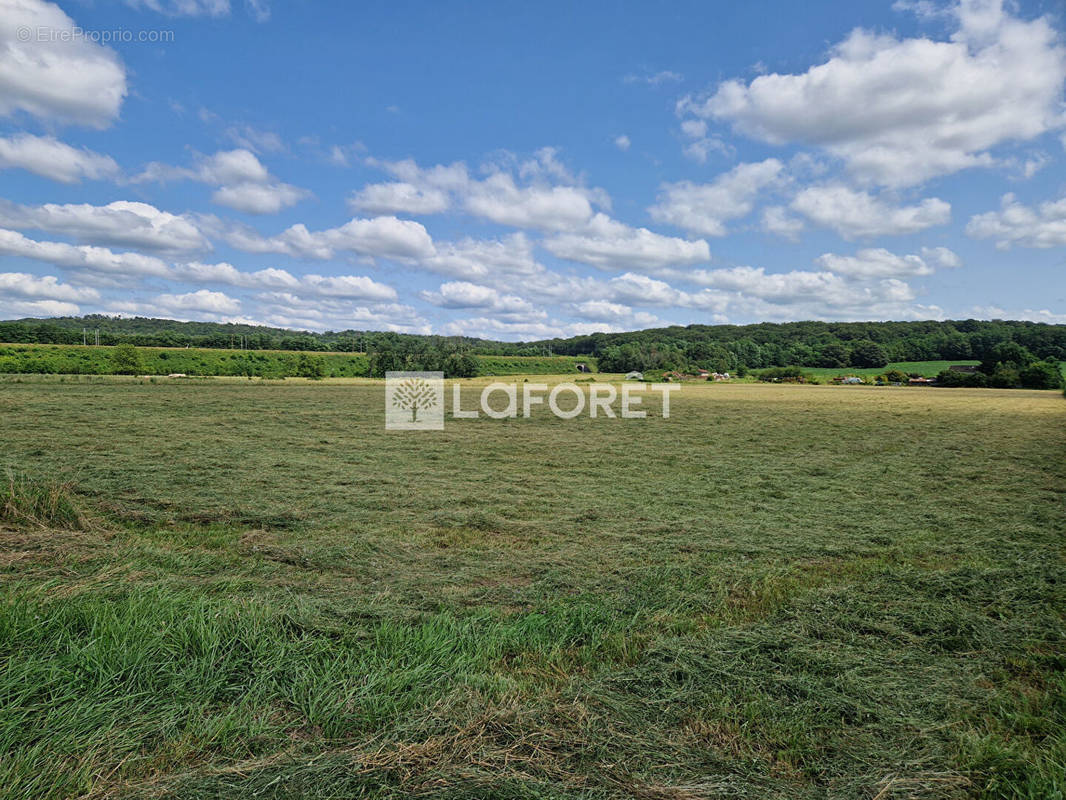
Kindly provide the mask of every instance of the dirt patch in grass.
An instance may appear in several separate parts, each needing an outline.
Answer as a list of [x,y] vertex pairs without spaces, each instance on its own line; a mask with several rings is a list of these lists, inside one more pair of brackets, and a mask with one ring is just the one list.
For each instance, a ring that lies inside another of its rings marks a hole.
[[251,552],[260,552],[265,548],[277,546],[277,537],[273,534],[263,529],[251,529],[242,534],[239,539],[239,544],[242,549]]

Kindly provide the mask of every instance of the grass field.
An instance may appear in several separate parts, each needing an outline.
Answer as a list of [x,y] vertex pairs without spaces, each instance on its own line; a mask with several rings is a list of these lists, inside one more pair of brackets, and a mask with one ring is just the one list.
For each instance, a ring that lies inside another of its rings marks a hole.
[[980,361],[966,360],[959,361],[930,361],[908,362],[894,362],[880,368],[825,368],[803,367],[804,372],[823,378],[831,378],[838,375],[877,375],[893,369],[902,371],[908,374],[916,374],[927,377],[934,377],[944,370],[953,365],[978,365]]
[[[0,385],[0,461],[6,472],[0,501],[0,798],[647,798],[1056,798],[1066,792],[1066,402],[1059,392],[687,383],[672,401],[672,415],[641,420],[575,419],[449,420],[444,432],[385,432],[382,385],[369,382],[25,381]],[[470,405],[484,378],[467,387]]]
[[[828,380],[836,376],[846,375],[865,376],[873,376],[885,373],[888,370],[899,370],[908,374],[915,374],[926,377],[935,377],[941,372],[953,365],[967,365],[976,366],[981,362],[974,360],[893,362],[882,368],[822,368],[802,367],[804,372],[824,380]],[[1060,363],[1060,370],[1066,379],[1066,361]]]

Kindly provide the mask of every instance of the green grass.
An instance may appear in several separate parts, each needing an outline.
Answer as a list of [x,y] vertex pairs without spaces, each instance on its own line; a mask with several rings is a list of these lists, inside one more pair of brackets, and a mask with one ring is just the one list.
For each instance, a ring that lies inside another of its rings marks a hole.
[[[26,379],[0,384],[1,413],[0,466],[19,476],[16,507],[25,509],[57,490],[94,522],[84,526],[63,512],[0,518],[0,798],[707,798],[1062,798],[1066,768],[1066,502],[1066,402],[1058,392],[758,385],[684,384],[668,419],[562,421],[541,412],[522,420],[449,420],[443,433],[385,432],[380,383],[213,381],[187,384],[110,379],[64,383]],[[469,384],[465,408],[489,378]]]
[[596,367],[596,359],[586,357],[556,356],[497,356],[481,355],[476,357],[480,365],[480,374],[491,376],[514,375],[528,375],[577,374],[576,365],[583,362],[593,371]]
[[0,522],[19,527],[47,527],[84,530],[90,525],[73,496],[71,486],[47,481],[29,479],[27,476],[9,472],[0,487]]
[[942,371],[953,365],[978,365],[980,361],[970,360],[951,361],[893,362],[882,368],[823,368],[803,367],[804,372],[825,379],[834,377],[838,375],[850,375],[861,376],[882,374],[888,370],[894,369],[902,371],[908,374],[916,374],[926,377],[934,377]]

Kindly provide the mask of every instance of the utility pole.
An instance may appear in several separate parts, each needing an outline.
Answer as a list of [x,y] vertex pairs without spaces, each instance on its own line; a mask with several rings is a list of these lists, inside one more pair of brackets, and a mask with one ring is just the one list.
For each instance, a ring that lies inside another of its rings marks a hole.
[[86,328],[83,327],[83,346],[87,346],[87,333]]

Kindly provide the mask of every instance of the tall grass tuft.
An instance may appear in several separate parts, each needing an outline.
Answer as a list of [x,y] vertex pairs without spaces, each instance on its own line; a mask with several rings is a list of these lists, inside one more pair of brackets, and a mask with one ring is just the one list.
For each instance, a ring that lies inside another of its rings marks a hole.
[[0,486],[0,521],[17,525],[72,530],[87,530],[92,526],[75,499],[72,484],[32,478],[26,475],[8,472],[5,480]]

